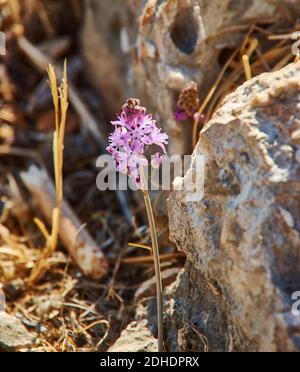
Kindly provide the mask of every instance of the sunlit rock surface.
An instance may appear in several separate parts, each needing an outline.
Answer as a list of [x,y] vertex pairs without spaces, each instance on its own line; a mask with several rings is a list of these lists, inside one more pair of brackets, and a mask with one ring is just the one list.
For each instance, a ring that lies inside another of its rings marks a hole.
[[[173,191],[169,200],[169,211],[171,239],[187,256],[192,265],[188,267],[184,278],[186,290],[179,290],[180,296],[175,296],[175,302],[184,303],[183,327],[188,316],[191,322],[197,321],[198,328],[211,343],[220,342],[219,334],[214,331],[215,322],[222,323],[224,337],[222,349],[230,351],[244,347],[249,350],[272,351],[287,351],[300,350],[300,318],[292,314],[292,294],[300,288],[300,163],[297,155],[300,147],[297,135],[300,128],[300,63],[290,65],[279,72],[264,74],[246,83],[227,97],[224,103],[203,131],[194,155],[205,154],[205,195],[203,201],[196,203],[186,202],[184,192]],[[214,311],[222,314],[212,318]],[[183,287],[180,278],[177,288]]]

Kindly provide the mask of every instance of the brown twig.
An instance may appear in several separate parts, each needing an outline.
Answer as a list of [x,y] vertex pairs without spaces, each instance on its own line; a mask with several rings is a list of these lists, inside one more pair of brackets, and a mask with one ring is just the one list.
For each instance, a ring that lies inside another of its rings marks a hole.
[[[121,264],[124,265],[132,265],[149,264],[153,264],[153,256],[145,256],[143,257],[131,257],[122,259]],[[183,259],[186,257],[185,254],[181,253],[172,253],[168,254],[164,254],[160,255],[160,260],[161,262],[165,262],[170,261],[174,259],[178,260],[179,259]]]

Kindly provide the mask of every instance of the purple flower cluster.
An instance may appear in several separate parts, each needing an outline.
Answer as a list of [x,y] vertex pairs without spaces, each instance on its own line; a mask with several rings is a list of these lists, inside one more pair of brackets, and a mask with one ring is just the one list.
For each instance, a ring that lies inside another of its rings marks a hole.
[[[115,128],[114,132],[109,137],[109,145],[107,150],[115,160],[117,171],[128,175],[134,178],[137,185],[140,189],[142,186],[139,167],[149,165],[144,155],[147,146],[158,145],[165,154],[167,152],[165,146],[168,142],[168,136],[157,127],[156,122],[151,115],[147,114],[146,108],[142,107],[138,99],[129,99],[123,107],[117,121],[112,122]],[[157,152],[152,158],[152,166],[158,166],[162,163],[163,159],[161,153]]]
[[191,116],[185,111],[181,109],[177,108],[175,112],[174,113],[174,117],[175,121],[180,122],[185,121],[189,119],[193,119],[193,120],[198,122],[202,124],[204,124],[206,118],[204,114],[200,115],[199,114],[198,112],[195,113]]

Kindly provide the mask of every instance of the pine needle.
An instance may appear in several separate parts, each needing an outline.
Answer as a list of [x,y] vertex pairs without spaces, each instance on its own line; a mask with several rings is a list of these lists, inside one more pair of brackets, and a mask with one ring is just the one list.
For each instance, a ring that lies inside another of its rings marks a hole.
[[193,147],[195,147],[197,143],[198,139],[198,135],[199,119],[203,113],[211,99],[214,95],[226,72],[231,63],[234,59],[238,53],[239,49],[236,49],[229,59],[225,64],[220,73],[215,83],[207,95],[203,103],[198,112],[198,117],[195,121],[194,123],[193,134]]
[[144,249],[150,251],[152,251],[152,248],[148,246],[141,244],[129,243],[128,245],[129,247],[138,248]]
[[251,80],[252,79],[252,75],[250,63],[248,55],[244,54],[246,55],[243,55],[242,59],[245,75],[247,80]]

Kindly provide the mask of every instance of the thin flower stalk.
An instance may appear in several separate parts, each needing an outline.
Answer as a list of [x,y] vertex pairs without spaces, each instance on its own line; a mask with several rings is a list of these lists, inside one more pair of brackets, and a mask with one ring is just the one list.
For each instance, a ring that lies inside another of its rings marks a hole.
[[114,132],[110,135],[109,140],[110,144],[107,149],[114,159],[117,171],[127,175],[133,178],[138,189],[142,191],[145,203],[147,213],[152,244],[152,252],[154,263],[156,283],[157,297],[158,335],[158,351],[163,353],[164,349],[163,320],[163,292],[161,274],[159,250],[154,215],[143,169],[149,164],[144,154],[146,150],[149,146],[156,145],[161,151],[156,153],[152,158],[152,167],[158,167],[163,161],[163,156],[160,152],[166,153],[166,146],[168,142],[168,138],[167,134],[157,127],[156,122],[151,115],[148,115],[145,108],[140,105],[140,101],[136,99],[129,99],[123,107],[117,121],[112,122],[115,128]]
[[[163,291],[161,274],[161,270],[159,250],[158,243],[156,227],[152,206],[150,196],[146,185],[142,189],[148,219],[152,245],[152,253],[154,261],[154,265],[156,282],[157,304],[158,329],[158,348],[159,352],[164,352],[164,345],[163,322]],[[143,184],[145,179],[142,174]]]

